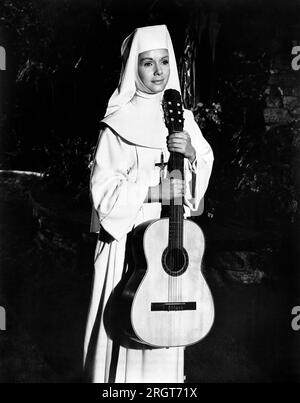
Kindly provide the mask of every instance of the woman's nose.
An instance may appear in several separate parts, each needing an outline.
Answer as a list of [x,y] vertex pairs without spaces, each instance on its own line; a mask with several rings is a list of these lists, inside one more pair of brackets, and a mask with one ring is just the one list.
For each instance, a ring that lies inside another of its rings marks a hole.
[[161,67],[157,62],[155,66],[155,72],[154,70],[155,75],[161,75],[162,73],[162,69]]

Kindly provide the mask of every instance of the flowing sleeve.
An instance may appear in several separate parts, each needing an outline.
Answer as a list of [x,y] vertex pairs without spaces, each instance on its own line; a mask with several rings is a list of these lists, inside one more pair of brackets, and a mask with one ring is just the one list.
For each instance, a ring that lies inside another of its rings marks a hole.
[[188,159],[185,159],[185,172],[186,190],[184,200],[186,216],[192,216],[201,215],[203,208],[203,204],[201,202],[207,189],[212,169],[214,157],[213,152],[209,144],[203,136],[199,127],[195,121],[192,111],[185,110],[185,129],[190,135],[192,144],[196,152],[196,157],[192,164]]
[[114,239],[119,240],[131,230],[133,226],[138,213],[144,201],[148,191],[148,184],[144,177],[138,174],[136,167],[136,153],[135,146],[125,142],[117,135],[112,132],[109,128],[105,128],[101,133],[95,155],[93,167],[90,182],[90,189],[93,206],[97,212],[100,224]]

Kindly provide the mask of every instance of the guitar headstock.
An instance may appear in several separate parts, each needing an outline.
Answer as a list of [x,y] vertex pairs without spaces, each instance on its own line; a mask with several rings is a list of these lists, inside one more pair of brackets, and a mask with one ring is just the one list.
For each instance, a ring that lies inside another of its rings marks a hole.
[[169,132],[173,132],[182,131],[184,124],[183,109],[182,102],[180,94],[177,90],[169,89],[164,92],[163,100],[162,104],[164,112],[165,123],[167,128],[168,128]]

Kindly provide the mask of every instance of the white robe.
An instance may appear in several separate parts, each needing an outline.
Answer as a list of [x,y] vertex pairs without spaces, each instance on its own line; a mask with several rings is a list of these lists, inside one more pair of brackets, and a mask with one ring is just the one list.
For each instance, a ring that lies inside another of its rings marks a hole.
[[[101,132],[91,177],[91,193],[94,207],[97,211],[101,225],[113,238],[112,242],[97,241],[95,255],[95,267],[92,296],[88,317],[84,347],[84,360],[89,381],[99,383],[113,382],[128,383],[153,383],[184,382],[184,347],[163,349],[143,350],[128,349],[121,346],[115,352],[112,340],[107,336],[103,322],[103,310],[112,291],[123,276],[125,251],[127,235],[133,228],[142,222],[160,217],[161,209],[161,203],[144,203],[149,187],[157,185],[160,180],[160,168],[154,165],[160,162],[162,150],[166,162],[170,156],[167,149],[157,149],[137,146],[127,142],[107,128]],[[198,215],[202,208],[200,202],[206,190],[211,172],[213,160],[213,154],[209,145],[202,135],[196,123],[190,115],[185,128],[190,134],[192,143],[196,151],[196,159],[192,164],[185,158],[185,180],[187,184],[184,201],[185,216]]]

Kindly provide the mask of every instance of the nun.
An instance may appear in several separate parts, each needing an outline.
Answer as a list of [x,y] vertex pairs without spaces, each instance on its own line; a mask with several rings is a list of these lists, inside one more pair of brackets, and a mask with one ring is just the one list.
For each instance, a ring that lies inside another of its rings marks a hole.
[[[202,200],[208,185],[213,163],[213,153],[195,121],[191,111],[184,110],[184,131],[169,135],[164,120],[162,101],[164,90],[174,89],[180,92],[179,80],[174,50],[168,30],[165,24],[138,28],[124,40],[121,48],[122,66],[119,84],[109,100],[105,116],[101,122],[101,127],[90,180],[90,190],[93,207],[91,227],[91,231],[99,233],[94,259],[94,274],[92,292],[87,322],[84,346],[84,364],[87,381],[97,383],[184,383],[184,347],[149,349],[134,349],[117,346],[107,333],[103,318],[103,314],[110,295],[127,271],[127,240],[132,230],[138,225],[148,220],[160,218],[162,206],[172,198],[182,195],[184,199],[184,217],[201,214],[203,209]],[[175,180],[171,186],[161,161],[168,161],[170,151],[175,151],[183,154],[185,178]]]

